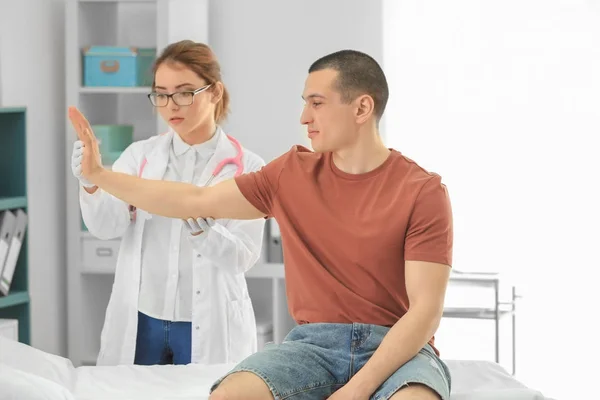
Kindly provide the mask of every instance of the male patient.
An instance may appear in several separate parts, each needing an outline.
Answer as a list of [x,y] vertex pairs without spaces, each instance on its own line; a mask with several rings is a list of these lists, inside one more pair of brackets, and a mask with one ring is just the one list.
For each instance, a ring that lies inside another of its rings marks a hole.
[[68,110],[72,123],[85,146],[82,164],[83,175],[102,189],[131,204],[154,214],[183,219],[202,217],[241,219],[275,217],[280,227],[284,249],[286,284],[290,311],[297,324],[281,344],[270,344],[242,362],[211,388],[211,399],[390,399],[448,400],[450,395],[450,374],[434,345],[434,334],[440,322],[452,255],[453,232],[452,213],[448,193],[439,175],[428,172],[396,150],[386,148],[377,129],[388,99],[388,88],[384,72],[373,58],[358,51],[344,50],[322,57],[310,66],[302,97],[305,103],[300,122],[306,126],[314,152],[298,145],[259,170],[207,188],[180,183],[147,180],[106,170],[100,164],[96,140],[88,122],[77,109]]

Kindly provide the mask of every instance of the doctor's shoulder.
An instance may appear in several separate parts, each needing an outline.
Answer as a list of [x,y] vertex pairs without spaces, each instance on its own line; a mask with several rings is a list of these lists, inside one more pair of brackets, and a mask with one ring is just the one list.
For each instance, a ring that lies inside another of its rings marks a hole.
[[140,167],[146,155],[149,154],[156,144],[156,142],[161,135],[156,135],[146,139],[138,140],[133,142],[128,146],[126,148],[112,166],[112,170],[114,171],[137,175]]
[[244,167],[244,173],[246,173],[258,171],[263,168],[266,164],[263,158],[257,154],[251,151],[244,147],[243,150],[243,157],[242,159]]

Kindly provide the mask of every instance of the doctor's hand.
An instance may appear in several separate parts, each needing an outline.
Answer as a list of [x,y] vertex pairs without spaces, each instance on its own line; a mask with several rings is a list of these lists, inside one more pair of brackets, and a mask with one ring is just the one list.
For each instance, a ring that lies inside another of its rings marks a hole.
[[[81,167],[77,169],[78,174],[82,177],[89,183],[93,183],[93,179],[95,175],[103,170],[97,139],[94,135],[90,124],[80,111],[74,107],[69,107],[68,114],[71,122],[77,134],[78,138],[81,143],[81,159],[75,162]],[[78,146],[76,141],[75,147]]]
[[82,168],[81,164],[83,157],[84,145],[82,141],[78,140],[74,142],[71,161],[71,167],[73,175],[78,179],[81,185],[85,188],[90,189],[96,186],[83,177],[82,172]]
[[205,219],[201,218],[193,219],[194,218],[189,218],[183,221],[185,226],[192,236],[196,236],[201,234],[209,230],[212,225],[214,225],[214,219],[210,218]]

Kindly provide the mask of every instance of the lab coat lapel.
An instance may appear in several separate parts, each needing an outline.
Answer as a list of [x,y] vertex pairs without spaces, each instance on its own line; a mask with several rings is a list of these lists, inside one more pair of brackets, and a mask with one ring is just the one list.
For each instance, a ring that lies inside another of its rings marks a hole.
[[152,145],[146,151],[144,155],[146,159],[146,164],[142,173],[142,177],[146,179],[163,179],[168,165],[170,148],[173,138],[174,133],[170,131],[161,135],[160,135]]
[[[232,143],[231,143],[222,129],[218,126],[216,134],[219,135],[216,148],[214,153],[209,160],[200,177],[199,181],[202,186],[205,186],[217,166],[223,159],[236,156],[236,150]],[[232,166],[225,166],[223,170],[216,175],[220,175]],[[212,180],[211,185],[217,182],[217,180]]]

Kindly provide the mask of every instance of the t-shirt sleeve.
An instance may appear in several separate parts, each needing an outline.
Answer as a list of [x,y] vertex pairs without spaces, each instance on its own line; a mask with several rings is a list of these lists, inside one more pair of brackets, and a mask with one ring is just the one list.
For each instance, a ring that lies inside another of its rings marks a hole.
[[417,197],[409,223],[405,241],[405,260],[433,262],[448,265],[452,265],[453,237],[453,221],[451,203],[446,186],[441,183],[441,177],[436,175],[425,183]]
[[270,162],[257,171],[243,174],[235,178],[236,183],[243,196],[257,209],[263,213],[268,217],[273,217],[272,212],[279,186],[280,177],[286,165],[287,159],[290,157],[288,152]]

